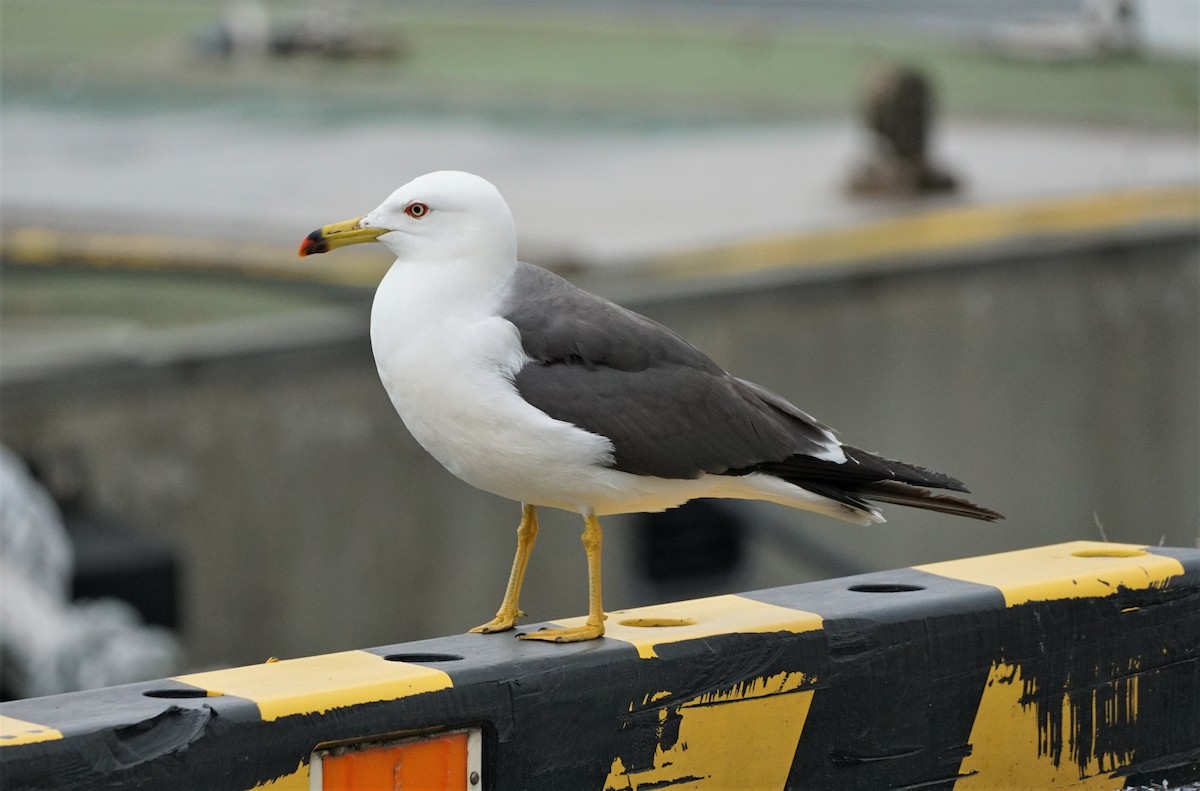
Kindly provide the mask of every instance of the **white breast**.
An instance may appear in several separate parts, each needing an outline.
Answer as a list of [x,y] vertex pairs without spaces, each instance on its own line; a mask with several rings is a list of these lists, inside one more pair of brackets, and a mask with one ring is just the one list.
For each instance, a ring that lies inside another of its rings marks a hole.
[[489,289],[453,288],[454,300],[439,299],[449,288],[437,273],[393,265],[376,292],[371,321],[372,346],[380,377],[399,415],[418,442],[452,473],[474,486],[517,501],[582,510],[595,498],[595,473],[613,457],[610,441],[548,416],[522,400],[513,385],[514,373],[527,363],[516,327],[496,314],[503,295],[503,287]]

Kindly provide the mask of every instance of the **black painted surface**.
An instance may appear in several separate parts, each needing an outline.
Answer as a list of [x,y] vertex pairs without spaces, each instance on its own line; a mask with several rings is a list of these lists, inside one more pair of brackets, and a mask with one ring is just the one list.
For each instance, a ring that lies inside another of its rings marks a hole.
[[[455,688],[262,723],[253,702],[234,697],[189,697],[195,690],[168,680],[2,705],[0,713],[62,729],[66,739],[0,749],[0,788],[245,788],[292,772],[322,742],[422,729],[484,726],[487,789],[601,788],[615,756],[631,771],[651,767],[657,747],[668,749],[678,737],[682,702],[782,672],[802,672],[815,693],[786,787],[795,789],[951,788],[971,747],[968,737],[993,664],[1019,665],[1050,756],[1061,763],[1083,762],[1092,748],[1131,756],[1130,782],[1197,780],[1200,704],[1200,555],[1179,551],[1188,572],[1159,589],[1117,590],[1109,597],[1034,603],[1006,608],[1000,590],[906,569],[751,593],[748,598],[819,613],[825,620],[823,631],[726,635],[660,645],[657,659],[641,660],[632,646],[610,639],[564,645],[520,642],[512,634],[464,635],[370,649],[380,656],[403,654],[450,675]],[[1138,684],[1138,722],[1118,712],[1103,722],[1093,746],[1084,733],[1092,703],[1118,705],[1135,676]],[[647,704],[647,694],[666,690],[675,694]],[[1076,719],[1062,719],[1064,694]]]
[[993,631],[987,627],[1003,614],[1005,601],[999,589],[947,579],[908,568],[825,581],[749,595],[766,603],[805,602],[825,617],[821,651],[814,656],[818,688],[808,715],[810,723],[836,723],[836,727],[806,727],[788,779],[789,789],[856,788],[899,788],[924,782],[930,788],[951,788],[969,748],[970,732],[990,667]]

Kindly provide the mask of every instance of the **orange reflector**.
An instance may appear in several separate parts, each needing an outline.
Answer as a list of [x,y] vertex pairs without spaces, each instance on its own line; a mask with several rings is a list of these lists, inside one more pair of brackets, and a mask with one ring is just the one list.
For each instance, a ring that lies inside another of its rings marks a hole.
[[477,729],[434,734],[401,740],[375,741],[341,746],[315,752],[310,771],[310,788],[315,791],[476,791],[481,788],[480,765],[481,732]]

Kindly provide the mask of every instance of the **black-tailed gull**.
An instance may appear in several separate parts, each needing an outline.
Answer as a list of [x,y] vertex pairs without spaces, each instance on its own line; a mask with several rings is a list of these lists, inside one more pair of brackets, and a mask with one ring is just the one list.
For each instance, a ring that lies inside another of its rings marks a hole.
[[516,556],[504,599],[495,618],[472,631],[493,632],[511,629],[522,614],[517,600],[537,531],[536,506],[549,506],[581,513],[589,576],[589,612],[584,626],[522,634],[524,638],[563,642],[592,639],[605,633],[601,596],[601,515],[662,510],[702,497],[766,500],[863,524],[885,521],[871,501],[903,505],[986,520],[1001,518],[999,514],[956,497],[931,493],[930,488],[967,491],[955,478],[841,444],[830,430],[776,394],[729,374],[672,331],[640,315],[584,291],[544,269],[518,261],[515,224],[505,200],[490,182],[468,173],[444,171],[422,176],[403,186],[367,215],[312,231],[299,248],[302,256],[362,242],[379,241],[398,256],[376,291],[371,318],[371,341],[380,377],[400,417],[420,444],[455,475],[474,486],[524,504]]

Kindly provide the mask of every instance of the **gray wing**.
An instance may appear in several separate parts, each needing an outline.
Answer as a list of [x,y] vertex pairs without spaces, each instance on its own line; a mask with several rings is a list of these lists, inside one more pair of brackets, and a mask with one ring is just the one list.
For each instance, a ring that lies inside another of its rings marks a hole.
[[525,352],[533,360],[515,375],[515,384],[523,399],[555,418],[608,438],[614,444],[614,468],[625,472],[668,478],[690,478],[784,460],[800,454],[826,458],[839,455],[839,444],[829,430],[778,396],[726,373],[713,361],[664,326],[579,289],[544,269],[521,263],[502,314],[518,328]]

